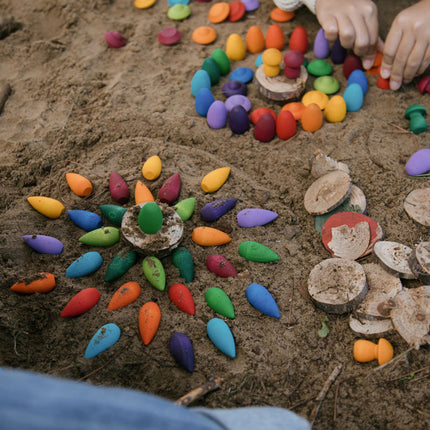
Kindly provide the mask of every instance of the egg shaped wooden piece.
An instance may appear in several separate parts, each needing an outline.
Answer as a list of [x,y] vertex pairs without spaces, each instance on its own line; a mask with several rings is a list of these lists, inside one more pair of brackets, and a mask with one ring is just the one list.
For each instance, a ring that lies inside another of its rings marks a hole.
[[99,206],[99,208],[103,216],[107,218],[111,223],[117,226],[121,226],[122,220],[123,217],[127,210],[127,209],[117,205],[107,204],[108,205],[103,205]]
[[139,296],[141,292],[141,287],[137,282],[131,281],[125,283],[115,291],[108,305],[107,310],[116,310],[124,307],[134,302]]
[[315,37],[313,47],[314,53],[316,58],[323,59],[328,57],[330,53],[330,44],[326,37],[325,38],[325,34],[324,29],[320,28]]
[[430,171],[430,148],[422,148],[414,153],[409,159],[406,164],[405,169],[407,174],[413,176],[423,174]]
[[207,204],[201,209],[200,214],[203,220],[208,222],[212,222],[217,220],[228,212],[236,206],[237,200],[236,198],[221,198],[223,199],[218,199]]
[[263,51],[265,47],[265,38],[263,33],[260,27],[256,25],[249,27],[246,36],[246,44],[248,52],[255,54]]
[[227,75],[230,71],[230,60],[224,50],[217,48],[212,53],[212,58],[214,58],[218,65],[220,69],[221,75],[223,76]]
[[248,114],[244,107],[240,105],[237,105],[232,108],[229,115],[229,126],[233,133],[238,134],[242,134],[249,130],[250,126],[250,123]]
[[205,88],[210,89],[211,87],[211,82],[209,74],[204,70],[201,69],[194,73],[192,80],[191,81],[191,93],[195,98],[198,92],[201,88]]
[[252,283],[247,287],[246,292],[246,296],[250,304],[258,310],[263,313],[269,316],[279,319],[280,315],[279,309],[276,302],[273,297],[270,293],[265,287],[261,285],[256,283]]
[[99,291],[95,288],[85,288],[76,294],[66,305],[61,313],[61,317],[65,318],[78,316],[88,311],[98,303],[100,299],[100,295]]
[[32,196],[27,198],[27,200],[29,203],[35,210],[49,218],[54,219],[59,218],[62,213],[65,209],[63,204],[57,200],[49,197],[41,196]]
[[214,228],[208,227],[197,227],[193,229],[192,236],[192,240],[197,244],[203,246],[219,246],[230,242],[231,238],[228,234],[220,230]]
[[172,302],[176,305],[178,309],[190,315],[195,315],[195,305],[194,300],[191,293],[187,287],[183,284],[179,283],[174,283],[169,289],[169,297]]
[[354,69],[351,73],[348,78],[347,85],[348,86],[353,83],[359,84],[362,90],[364,96],[366,93],[368,88],[368,84],[366,74],[363,70],[359,69]]
[[214,58],[210,57],[207,57],[203,62],[201,68],[202,70],[206,70],[206,71],[209,75],[211,83],[211,85],[215,85],[219,82],[220,78],[220,70],[218,65]]
[[161,261],[157,257],[153,256],[148,256],[144,258],[142,263],[142,267],[144,274],[146,278],[150,283],[155,288],[160,291],[164,291],[165,287],[165,272],[164,267]]
[[269,210],[257,208],[249,208],[241,210],[237,215],[238,226],[242,227],[247,228],[264,225],[274,220],[278,217],[277,213]]
[[219,314],[231,319],[235,319],[235,313],[233,305],[230,299],[226,293],[220,288],[216,287],[211,287],[206,291],[205,296],[205,300],[209,307],[213,310]]
[[77,226],[82,229],[86,231],[91,231],[99,228],[103,225],[102,219],[99,215],[93,212],[88,211],[84,210],[68,210],[67,214],[72,222]]
[[24,280],[18,282],[11,286],[10,288],[12,291],[24,294],[41,293],[45,293],[50,291],[56,286],[56,282],[55,277],[52,273],[42,272],[35,275],[28,277]]
[[227,111],[230,112],[234,107],[238,105],[242,106],[245,110],[247,113],[251,108],[251,102],[248,97],[245,96],[240,94],[236,94],[231,96],[226,99],[225,104]]
[[198,114],[203,117],[206,117],[208,112],[209,108],[215,100],[213,95],[210,89],[208,88],[201,88],[196,95],[195,102],[195,109]]
[[218,190],[227,180],[230,174],[231,168],[229,167],[222,167],[217,169],[213,170],[204,176],[201,182],[201,187],[204,192],[208,193],[212,193]]
[[112,323],[108,323],[99,328],[90,341],[86,349],[85,354],[85,358],[88,359],[92,358],[103,352],[115,344],[119,340],[121,333],[120,328],[116,324]]
[[172,253],[172,260],[173,264],[179,271],[180,276],[184,279],[186,283],[192,282],[194,278],[194,263],[192,255],[186,248],[182,247],[177,247]]
[[340,122],[345,118],[347,110],[346,104],[344,99],[342,96],[336,95],[331,98],[328,103],[324,111],[324,115],[326,120],[331,123]]
[[361,60],[359,57],[354,54],[349,54],[345,59],[345,60],[343,64],[343,73],[346,79],[348,79],[353,70],[362,69],[362,65]]
[[231,277],[237,277],[237,272],[233,265],[224,257],[218,254],[211,254],[206,259],[206,265],[208,270],[220,277],[224,278]]
[[233,33],[228,36],[226,43],[225,51],[230,61],[240,61],[244,59],[246,54],[246,46],[240,35],[237,33]]
[[276,133],[279,138],[283,140],[287,140],[294,136],[296,133],[297,128],[297,124],[295,119],[292,113],[286,110],[280,112],[277,118],[276,123]]
[[289,49],[292,50],[297,50],[304,54],[307,52],[308,48],[308,37],[307,32],[305,28],[301,26],[297,26],[293,31],[290,37],[289,45]]
[[114,256],[109,264],[104,278],[105,282],[109,282],[117,279],[124,275],[136,262],[137,258],[137,253],[132,250],[121,250]]
[[103,227],[91,231],[85,234],[79,238],[79,242],[83,243],[87,245],[107,247],[115,244],[119,241],[120,237],[120,232],[118,228],[114,227]]
[[140,228],[144,233],[149,234],[154,234],[158,232],[161,228],[163,223],[163,215],[160,207],[154,202],[146,202],[141,208],[138,215],[138,223]]
[[266,49],[274,48],[280,50],[278,51],[282,51],[284,47],[285,43],[285,37],[282,29],[280,25],[278,24],[274,24],[270,25],[266,33],[265,41],[266,47]]
[[254,130],[254,134],[255,138],[261,142],[268,142],[274,138],[276,131],[276,121],[270,113],[263,113],[258,120],[255,125]]
[[195,203],[196,201],[195,197],[191,197],[180,201],[175,205],[174,206],[176,212],[184,222],[188,220],[192,215],[194,211],[195,207]]
[[120,48],[126,45],[127,43],[126,39],[124,38],[120,32],[114,31],[106,31],[104,35],[106,41],[110,48]]
[[156,201],[155,200],[151,191],[150,190],[142,181],[138,180],[136,183],[134,192],[135,204],[137,205],[143,203],[152,202]]
[[182,367],[189,372],[192,373],[194,369],[194,352],[193,348],[192,343],[188,336],[183,333],[179,332],[174,332],[171,336],[169,340],[169,349],[174,360]]
[[341,44],[339,38],[337,38],[335,42],[333,44],[331,54],[331,58],[334,64],[343,64],[347,56],[347,51]]
[[161,319],[161,310],[157,303],[153,302],[147,302],[141,307],[139,314],[139,329],[142,340],[144,345],[148,345],[154,338],[159,326]]
[[232,333],[228,325],[222,320],[218,318],[213,318],[207,322],[207,333],[209,338],[218,349],[226,355],[232,358],[236,358],[236,348],[234,338]]
[[142,174],[145,179],[152,181],[156,179],[160,176],[162,169],[162,163],[160,158],[158,155],[154,155],[150,157],[144,162],[144,163],[142,167]]
[[119,203],[124,204],[128,202],[129,198],[129,189],[126,182],[121,175],[116,172],[112,171],[109,178],[109,190],[112,198]]
[[91,251],[84,254],[73,262],[66,270],[65,276],[72,278],[86,276],[94,272],[99,269],[103,262],[101,255],[95,251]]
[[351,83],[353,84],[348,85],[343,95],[344,101],[345,99],[346,107],[348,112],[355,112],[361,109],[364,100],[363,93],[362,89],[360,85],[356,83]]
[[253,241],[243,241],[239,246],[238,251],[241,256],[246,259],[251,261],[258,262],[272,262],[277,261],[280,259],[279,255],[275,253],[272,249],[260,243]]
[[181,188],[181,177],[179,173],[175,173],[167,179],[162,185],[159,191],[158,196],[159,200],[164,203],[171,204],[175,202],[179,196]]
[[251,122],[255,125],[260,117],[265,113],[270,113],[276,122],[277,115],[272,109],[264,107],[261,107],[256,109],[251,112],[250,117]]
[[224,103],[219,100],[215,100],[210,106],[206,116],[209,127],[213,129],[218,129],[222,128],[226,125],[228,112]]
[[77,195],[81,197],[86,197],[90,196],[93,190],[93,186],[91,182],[87,178],[82,175],[75,173],[70,172],[66,174],[66,180],[71,190]]
[[43,254],[58,255],[63,251],[63,243],[59,240],[53,237],[44,235],[23,235],[22,238],[26,244],[36,251]]
[[314,132],[320,129],[323,123],[323,115],[321,109],[316,103],[312,103],[305,107],[302,117],[301,121],[302,129],[306,131]]

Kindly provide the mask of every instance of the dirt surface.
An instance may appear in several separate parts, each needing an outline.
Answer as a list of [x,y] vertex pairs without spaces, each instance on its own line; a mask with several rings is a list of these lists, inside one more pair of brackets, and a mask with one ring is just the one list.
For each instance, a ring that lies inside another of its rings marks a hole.
[[[228,127],[214,131],[195,111],[190,86],[192,76],[215,48],[224,48],[228,35],[236,32],[244,38],[250,25],[259,25],[265,33],[272,22],[268,16],[274,4],[265,0],[257,11],[248,14],[239,22],[213,25],[219,36],[210,46],[199,46],[190,39],[194,28],[210,24],[207,17],[211,3],[190,2],[191,16],[180,23],[167,18],[168,2],[159,0],[148,10],[138,10],[131,0],[2,0],[1,15],[14,17],[23,27],[0,41],[0,88],[8,82],[13,90],[0,116],[1,214],[0,248],[0,364],[78,380],[82,378],[94,384],[130,387],[175,400],[215,375],[223,379],[222,388],[198,401],[196,405],[224,408],[254,405],[272,405],[291,409],[308,418],[325,381],[338,364],[344,366],[320,408],[314,427],[318,429],[426,429],[430,420],[428,408],[429,385],[428,370],[406,380],[400,377],[430,365],[429,346],[409,351],[391,365],[376,371],[377,361],[361,364],[353,360],[352,349],[356,337],[349,328],[347,315],[328,315],[314,307],[305,294],[308,275],[314,266],[329,256],[314,228],[314,218],[305,211],[302,198],[313,180],[307,162],[317,148],[349,166],[353,182],[367,195],[368,215],[380,223],[387,239],[412,246],[428,237],[428,228],[415,224],[403,210],[403,200],[412,189],[428,186],[428,180],[408,178],[404,169],[406,161],[417,150],[429,145],[429,132],[417,135],[399,130],[409,128],[403,112],[410,104],[419,103],[430,109],[430,95],[420,95],[414,82],[395,93],[376,88],[376,76],[369,76],[369,88],[360,111],[348,114],[342,123],[326,124],[314,134],[299,130],[291,140],[262,143],[253,138],[253,129],[242,135],[234,135]],[[100,204],[115,203],[109,195],[108,180],[111,170],[123,176],[131,189],[131,207],[135,182],[142,179],[155,196],[166,179],[179,171],[182,181],[180,199],[196,197],[196,211],[186,223],[183,244],[194,256],[195,279],[188,285],[196,304],[195,317],[179,311],[169,300],[167,289],[174,282],[183,282],[169,255],[162,259],[167,278],[166,292],[157,291],[143,277],[141,259],[119,280],[104,283],[105,270],[115,254],[129,245],[123,239],[114,246],[97,249],[77,242],[83,232],[64,213],[57,219],[49,219],[32,209],[26,199],[34,194],[60,199],[67,209],[85,209],[99,213]],[[233,360],[216,349],[206,334],[206,323],[216,315],[205,303],[204,292],[213,285],[223,288],[235,305],[236,319],[227,321],[236,340],[237,356]],[[205,225],[198,212],[207,203],[226,196],[239,199],[235,208],[210,226],[226,231],[233,238],[229,244],[210,249],[198,246],[190,239],[193,227]],[[93,359],[84,359],[85,347],[98,328],[110,321],[118,325],[122,334],[117,344]],[[248,303],[244,291],[252,281],[266,286],[277,302],[282,316],[279,320],[261,314]],[[151,300],[159,303],[163,318],[154,340],[145,347],[138,333],[138,313],[144,303]],[[169,351],[169,337],[178,330],[191,338],[195,354],[195,369],[192,375],[176,365]],[[58,285],[48,294],[21,295],[10,291],[11,284],[41,271],[53,272]],[[91,311],[72,319],[60,318],[61,311],[73,295],[86,287],[97,287],[102,297]],[[65,277],[66,268],[78,257],[89,250],[98,250],[104,259],[103,267],[90,276],[76,279]],[[243,240],[254,240],[272,248],[281,257],[277,263],[259,263],[244,260],[236,251]],[[247,229],[238,227],[236,213],[249,206],[275,210],[280,216],[269,225]],[[39,254],[30,249],[21,238],[25,234],[46,234],[62,240],[65,250],[57,256]],[[113,292],[127,281],[137,281],[143,288],[137,301],[119,311],[106,311]],[[205,258],[214,252],[225,256],[240,272],[237,278],[220,279],[206,269]],[[204,174],[223,166],[232,167],[228,181],[215,194],[205,194],[199,186]],[[67,172],[81,173],[92,181],[95,192],[86,200],[73,194],[64,179]],[[315,18],[303,7],[292,21],[281,25],[288,38],[295,26],[304,25],[312,42],[319,27]],[[157,153],[164,163],[161,176],[152,183],[143,179],[141,171],[144,160]],[[384,37],[390,21],[407,2],[378,2],[382,14],[381,33]],[[157,42],[158,31],[173,25],[183,33],[180,44],[168,47]],[[129,42],[121,49],[108,48],[103,35],[108,30],[120,31]],[[253,107],[271,107],[278,113],[282,107],[259,97],[253,84],[247,86]],[[408,344],[395,332],[387,336],[397,357],[409,349]],[[243,61],[232,63],[232,69],[245,66],[254,68],[256,55],[248,54]],[[334,75],[341,82],[341,94],[347,85],[340,66],[334,66]],[[317,335],[325,316],[330,333],[324,339]],[[212,88],[216,99],[223,99],[221,87],[228,77]],[[420,286],[419,281],[402,281],[405,288]],[[374,262],[371,254],[360,262]],[[312,89],[312,78],[308,80],[307,89]],[[306,57],[314,60],[311,48]]]

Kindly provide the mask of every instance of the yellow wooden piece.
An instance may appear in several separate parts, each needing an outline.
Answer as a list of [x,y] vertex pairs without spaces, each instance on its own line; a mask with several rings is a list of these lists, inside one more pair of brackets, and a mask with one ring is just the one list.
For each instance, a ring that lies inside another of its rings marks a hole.
[[280,67],[278,66],[272,66],[265,64],[263,64],[263,71],[266,76],[270,77],[274,77],[279,75],[280,71]]
[[160,176],[162,168],[162,164],[161,160],[158,155],[153,155],[146,160],[142,168],[142,174],[144,178],[151,181],[156,179]]
[[233,33],[229,35],[226,43],[226,47],[225,51],[228,58],[232,61],[239,61],[244,59],[246,54],[246,46],[240,35],[236,33]]
[[59,217],[65,209],[63,204],[57,200],[52,198],[41,196],[34,196],[26,198],[32,207],[40,213],[52,219],[55,219]]
[[226,181],[231,171],[230,167],[224,167],[213,170],[209,173],[202,179],[201,183],[201,187],[203,191],[208,193],[212,193],[218,190]]
[[265,65],[274,66],[279,66],[279,65],[282,61],[282,55],[281,51],[275,48],[269,48],[264,51],[262,55],[262,60]]
[[149,8],[150,7],[155,4],[156,0],[135,0],[134,4],[136,8],[143,9]]
[[324,110],[327,105],[329,101],[329,96],[324,93],[320,91],[316,90],[312,90],[305,93],[302,98],[301,102],[306,106],[313,103],[317,104],[320,108],[322,110]]
[[327,121],[332,123],[339,122],[343,121],[346,115],[347,109],[345,101],[342,96],[338,95],[334,95],[329,101],[326,106],[324,111],[324,115]]
[[87,197],[93,192],[93,187],[90,181],[85,177],[79,174],[70,172],[66,174],[66,180],[71,190],[77,195],[81,197]]

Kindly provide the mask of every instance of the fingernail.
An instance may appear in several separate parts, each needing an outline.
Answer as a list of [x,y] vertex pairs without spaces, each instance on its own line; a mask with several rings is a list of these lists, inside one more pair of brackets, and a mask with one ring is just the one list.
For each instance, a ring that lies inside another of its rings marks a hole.
[[400,82],[391,80],[390,82],[390,86],[391,90],[395,91],[399,89],[401,85],[401,83]]
[[370,59],[364,59],[363,61],[363,65],[364,69],[368,70],[369,69],[372,67],[373,63],[374,62]]
[[381,66],[380,72],[380,76],[384,79],[388,79],[390,75],[390,70],[386,68],[382,68]]

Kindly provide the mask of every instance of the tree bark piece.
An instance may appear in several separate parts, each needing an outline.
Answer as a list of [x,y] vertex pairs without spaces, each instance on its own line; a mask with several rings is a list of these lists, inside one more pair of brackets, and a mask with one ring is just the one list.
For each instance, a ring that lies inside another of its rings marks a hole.
[[319,149],[314,153],[309,161],[312,176],[318,178],[332,171],[339,170],[343,171],[349,175],[350,173],[349,167],[344,163],[338,161],[326,155]]
[[222,383],[222,378],[216,377],[208,381],[201,386],[191,391],[174,402],[177,404],[183,406],[187,406],[191,403],[199,399],[205,395],[220,388]]
[[412,252],[409,259],[409,265],[412,271],[415,275],[418,278],[426,285],[430,284],[430,242],[420,242],[417,246]]
[[391,273],[398,274],[401,278],[408,279],[415,279],[416,277],[409,265],[409,259],[412,252],[411,248],[400,243],[389,241],[379,241],[374,246],[373,253],[379,264],[381,264],[383,268]]
[[350,316],[349,325],[350,329],[356,334],[362,336],[370,338],[383,337],[395,329],[390,318],[382,320],[376,320],[358,319],[352,315]]
[[423,189],[417,189],[410,192],[407,196],[404,202],[404,209],[410,218],[416,222],[422,225],[429,227],[430,225],[430,188]]

